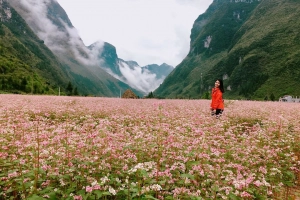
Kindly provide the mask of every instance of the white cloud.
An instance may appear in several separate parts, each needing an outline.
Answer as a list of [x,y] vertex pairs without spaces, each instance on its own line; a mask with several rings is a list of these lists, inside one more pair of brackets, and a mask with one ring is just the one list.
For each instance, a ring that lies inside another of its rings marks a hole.
[[144,93],[145,94],[147,94],[151,91],[153,91],[162,83],[163,79],[157,80],[155,74],[152,74],[148,71],[146,71],[142,72],[142,68],[139,66],[135,66],[132,70],[126,63],[122,62],[119,63],[120,69],[120,70],[125,79],[122,80],[125,82],[133,88],[134,88]]
[[[101,65],[101,60],[98,60],[99,53],[101,53],[104,41],[110,43],[116,47],[118,57],[128,61],[132,60],[140,64],[132,69],[124,62],[120,62],[120,71],[124,77],[118,77],[110,71],[107,71],[115,77],[124,81],[132,87],[138,89],[146,94],[156,89],[162,82],[164,78],[157,80],[155,75],[146,71],[142,72],[141,66],[166,63],[175,66],[181,62],[189,51],[190,33],[193,23],[200,14],[204,12],[212,0],[101,0],[78,0],[74,1],[66,0],[57,0],[66,11],[75,28],[69,26],[65,22],[59,21],[65,30],[60,30],[47,16],[47,4],[53,0],[9,0],[16,7],[23,8],[18,10],[37,34],[51,50],[58,52],[63,52],[70,51],[82,63],[88,65]],[[92,51],[88,50],[84,45],[88,46],[93,43],[95,45]],[[86,54],[88,58],[82,56],[82,52]]]
[[[48,4],[50,4],[52,0],[44,0],[40,1],[34,0],[10,0],[10,4],[12,4],[23,17],[29,25],[36,33],[40,39],[42,39],[49,48],[53,51],[60,52],[64,52],[68,51],[72,52],[75,57],[81,62],[88,65],[94,65],[98,63],[95,56],[85,47],[83,42],[80,37],[77,30],[73,27],[69,27],[65,22],[61,21],[65,31],[60,30],[57,25],[53,24],[51,20],[47,17],[48,11]],[[82,56],[82,51],[86,54],[89,59]],[[71,47],[67,50],[66,47]]]
[[119,57],[125,60],[132,60],[136,61],[142,66],[155,63],[158,64],[166,63],[175,66],[181,62],[187,54],[189,50],[190,36],[190,32],[194,22],[200,14],[206,10],[213,0],[78,0],[74,1],[66,0],[57,0],[67,13],[71,21],[78,31],[86,46],[88,46],[98,40],[103,40],[115,46]]

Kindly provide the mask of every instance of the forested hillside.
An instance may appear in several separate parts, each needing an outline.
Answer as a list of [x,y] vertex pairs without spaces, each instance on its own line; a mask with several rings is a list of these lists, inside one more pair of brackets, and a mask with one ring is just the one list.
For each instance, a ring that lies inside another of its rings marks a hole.
[[40,40],[30,29],[20,15],[4,1],[0,5],[0,15],[1,13],[0,28],[0,91],[10,93],[57,94],[60,86],[62,93],[67,87],[69,78],[65,71],[63,71],[60,63],[51,51],[44,45],[44,41]]
[[117,79],[109,74],[98,65],[104,61],[101,59],[97,59],[95,53],[102,53],[102,48],[100,44],[93,53],[86,47],[62,7],[55,0],[31,2],[32,1],[5,0],[0,1],[1,17],[1,36],[0,40],[2,67],[5,72],[2,74],[0,92],[9,93],[57,94],[61,91],[61,94],[72,95],[118,97],[121,91],[131,89],[141,96],[140,91],[134,90],[127,84]]
[[214,84],[215,79],[222,78],[226,87],[225,98],[240,99],[274,100],[284,95],[300,96],[300,89],[299,85],[300,75],[300,24],[298,19],[300,19],[300,1],[292,0],[283,1],[279,0],[274,0],[270,1],[264,0],[239,1],[225,0],[219,0],[213,2],[206,12],[198,17],[195,22],[191,32],[191,41],[189,54],[187,56],[165,80],[161,86],[154,93],[155,95],[164,98],[208,98],[210,89]]

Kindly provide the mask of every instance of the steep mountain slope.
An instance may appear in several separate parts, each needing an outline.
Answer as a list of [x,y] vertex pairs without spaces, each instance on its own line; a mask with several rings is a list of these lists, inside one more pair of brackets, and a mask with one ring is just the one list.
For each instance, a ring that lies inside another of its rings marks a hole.
[[83,43],[75,28],[73,26],[64,10],[59,5],[56,0],[37,1],[37,2],[13,0],[9,0],[9,4],[24,18],[30,27],[37,36],[42,39],[56,56],[62,64],[63,68],[68,74],[73,85],[78,88],[78,92],[84,95],[90,95],[114,97],[119,96],[120,91],[124,91],[129,88],[136,92],[137,95],[142,95],[141,92],[133,89],[127,84],[115,78],[109,74],[99,66],[103,61],[102,59],[98,59],[98,53],[102,51],[103,44],[99,43],[94,51],[90,51]]
[[205,97],[210,90],[216,78],[223,78],[226,90],[224,94],[225,98],[242,98],[263,100],[268,99],[272,96],[276,99],[285,94],[300,96],[300,88],[298,87],[300,76],[300,24],[298,20],[300,17],[300,1],[292,0],[283,1],[279,0],[215,0],[204,14],[200,15],[195,22],[191,32],[191,41],[189,54],[169,75],[155,92],[155,95],[167,98],[198,98]]
[[[116,48],[112,45],[106,42],[104,42],[104,43],[98,54],[98,59],[104,61],[99,65],[104,69],[108,72],[108,73],[116,75],[118,77],[122,76],[118,66],[118,56],[116,50]],[[87,47],[92,51],[96,49],[97,51],[97,46],[99,46],[99,42],[97,42]]]
[[63,92],[63,86],[67,86],[69,78],[66,72],[62,70],[62,66],[53,53],[44,45],[44,41],[40,40],[30,29],[20,15],[5,1],[0,1],[0,80],[1,78],[0,87],[0,91],[11,93],[27,93],[50,94],[58,94],[59,86]]

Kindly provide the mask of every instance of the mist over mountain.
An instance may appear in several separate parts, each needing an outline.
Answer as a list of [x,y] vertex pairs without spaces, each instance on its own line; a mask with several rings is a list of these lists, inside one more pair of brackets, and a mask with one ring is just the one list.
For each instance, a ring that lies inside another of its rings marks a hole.
[[[175,68],[171,66],[166,64],[165,63],[161,65],[153,64],[154,65],[141,66],[135,61],[126,61],[118,57],[116,50],[114,46],[106,42],[105,42],[100,51],[99,49],[98,59],[102,61],[98,64],[102,68],[108,73],[117,79],[127,84],[133,88],[145,94],[155,90],[162,82],[165,77]],[[97,44],[100,42],[96,42],[88,47],[92,51],[97,51]]]
[[69,75],[55,55],[49,49],[44,43],[44,41],[37,37],[24,20],[6,1],[0,1],[0,79],[0,89],[2,92],[15,93],[48,94],[58,94],[59,87],[67,86],[68,82],[70,79]]
[[215,80],[219,78],[223,79],[225,88],[224,97],[234,99],[249,99],[264,100],[277,99],[284,95],[300,96],[300,88],[298,87],[300,78],[300,24],[297,19],[300,19],[300,1],[292,0],[283,1],[279,0],[214,0],[207,10],[196,19],[192,28],[190,38],[190,51],[184,60],[165,78],[163,82],[154,92],[155,95],[164,98],[208,98],[211,89],[214,85]]
[[300,2],[293,0],[284,1],[276,0],[271,1],[263,0],[215,0],[206,11],[196,19],[191,31],[190,51],[184,60],[174,69],[165,64],[160,65],[152,64],[141,66],[135,61],[126,61],[118,57],[116,49],[113,45],[102,41],[97,41],[93,45],[86,47],[65,12],[55,0],[36,1],[24,0],[1,0],[0,5],[0,41],[1,77],[0,90],[19,93],[21,91],[26,93],[47,94],[57,93],[59,87],[66,93],[65,87],[71,82],[74,89],[82,95],[106,96],[110,97],[119,96],[121,91],[132,89],[137,95],[142,96],[154,90],[155,96],[165,98],[207,98],[216,78],[222,78],[226,89],[224,97],[235,99],[252,99],[263,100],[276,99],[284,95],[300,96],[300,89],[297,84],[300,77],[300,36],[299,32]]
[[152,64],[144,66],[142,69],[143,72],[147,72],[147,71],[155,74],[158,80],[159,79],[164,79],[166,75],[167,76],[172,70],[173,72],[174,67],[169,65],[165,63],[161,64],[163,65]]
[[128,67],[132,61],[124,61],[117,56],[115,47],[107,42],[98,41],[88,47],[85,46],[76,29],[71,22],[63,8],[55,0],[35,1],[25,0],[9,0],[10,5],[26,22],[32,30],[38,37],[55,55],[61,64],[62,70],[64,70],[68,76],[74,87],[78,88],[79,93],[86,95],[107,96],[119,96],[120,91],[124,91],[131,88],[137,95],[142,96],[155,89],[154,85],[158,86],[163,80],[157,79],[155,74],[150,71],[146,73],[139,69],[139,67]]

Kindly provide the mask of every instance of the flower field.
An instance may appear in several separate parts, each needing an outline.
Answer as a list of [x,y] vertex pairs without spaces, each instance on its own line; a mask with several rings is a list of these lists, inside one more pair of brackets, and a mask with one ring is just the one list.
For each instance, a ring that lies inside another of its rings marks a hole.
[[[129,99],[87,97],[0,95],[0,199],[146,199],[275,199],[285,187],[293,187],[299,183],[300,155],[300,104],[294,103],[237,101],[225,101],[225,111],[220,120],[210,116],[209,100],[181,100]],[[296,199],[300,196],[289,196]]]

